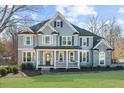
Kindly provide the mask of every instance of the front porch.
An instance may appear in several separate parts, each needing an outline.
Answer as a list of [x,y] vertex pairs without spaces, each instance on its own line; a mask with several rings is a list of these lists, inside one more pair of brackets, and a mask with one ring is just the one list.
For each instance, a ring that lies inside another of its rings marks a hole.
[[72,68],[78,68],[80,69],[79,54],[79,50],[75,49],[71,50],[73,49],[67,49],[69,50],[65,49],[58,49],[60,50],[56,49],[57,50],[53,49],[36,49],[36,69],[41,68],[55,68],[53,69],[60,68],[67,68],[65,69]]

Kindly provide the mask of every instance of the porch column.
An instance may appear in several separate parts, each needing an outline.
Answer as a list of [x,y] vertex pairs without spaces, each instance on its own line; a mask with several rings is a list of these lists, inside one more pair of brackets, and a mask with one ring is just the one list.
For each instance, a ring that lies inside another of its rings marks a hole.
[[66,69],[68,69],[68,60],[69,62],[68,57],[68,50],[66,50]]
[[54,50],[54,69],[56,69],[56,50]]
[[36,50],[36,70],[38,70],[38,50]]
[[80,70],[80,51],[78,49],[78,67]]

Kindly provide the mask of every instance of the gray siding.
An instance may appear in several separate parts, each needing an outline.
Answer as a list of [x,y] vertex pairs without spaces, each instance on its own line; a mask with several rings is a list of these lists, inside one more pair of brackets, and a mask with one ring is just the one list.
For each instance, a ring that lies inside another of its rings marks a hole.
[[111,50],[108,51],[107,49],[108,47],[103,43],[101,43],[97,48],[99,49],[97,50],[93,50],[93,66],[99,66],[100,65],[99,62],[99,53],[100,51],[104,51],[105,53],[105,66],[110,65],[111,65]]
[[22,63],[22,50],[18,50],[18,65],[20,66]]
[[[84,36],[87,38],[89,38],[89,46],[83,47],[81,45],[82,50],[91,50],[89,49],[93,48],[93,37],[91,36],[92,37],[88,37]],[[80,38],[83,37],[82,35]]]
[[33,44],[29,46],[24,45],[24,37],[25,35],[21,36],[18,36],[18,48],[32,48],[37,45],[37,36],[33,35],[32,38],[33,36],[32,40],[33,38]]

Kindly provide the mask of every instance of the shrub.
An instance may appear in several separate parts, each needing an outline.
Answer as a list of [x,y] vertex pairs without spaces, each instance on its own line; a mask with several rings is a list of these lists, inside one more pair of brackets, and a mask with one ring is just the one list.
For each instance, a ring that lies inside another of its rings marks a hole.
[[21,70],[22,68],[23,70],[27,68],[25,67],[27,67],[25,63],[24,62],[21,66]]
[[10,66],[5,68],[7,71],[7,73],[13,73],[13,68]]
[[116,69],[119,70],[123,69],[123,66],[116,66]]
[[27,69],[30,70],[34,69],[33,64],[31,63],[27,63]]
[[22,71],[23,70],[28,69],[26,70],[30,70],[34,69],[33,64],[31,63],[23,63],[21,66]]
[[0,69],[0,73],[3,77],[4,76],[7,74],[7,69],[3,68]]
[[16,74],[18,73],[19,69],[17,67],[13,67],[13,73]]

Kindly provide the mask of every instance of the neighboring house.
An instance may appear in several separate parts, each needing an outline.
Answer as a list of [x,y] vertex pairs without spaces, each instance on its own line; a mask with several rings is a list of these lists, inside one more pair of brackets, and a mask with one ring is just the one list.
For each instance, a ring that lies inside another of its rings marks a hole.
[[68,22],[58,11],[55,16],[52,18],[48,20],[42,22],[33,26],[28,28],[29,27],[26,28],[22,31],[18,33],[18,65],[20,65],[23,63],[33,63],[36,68],[36,69],[41,68],[67,68],[65,69],[72,68],[79,68],[83,66],[94,66],[92,67],[101,66],[106,66],[111,65],[111,59],[112,47],[102,38],[91,32],[84,29],[80,28],[77,26]]

